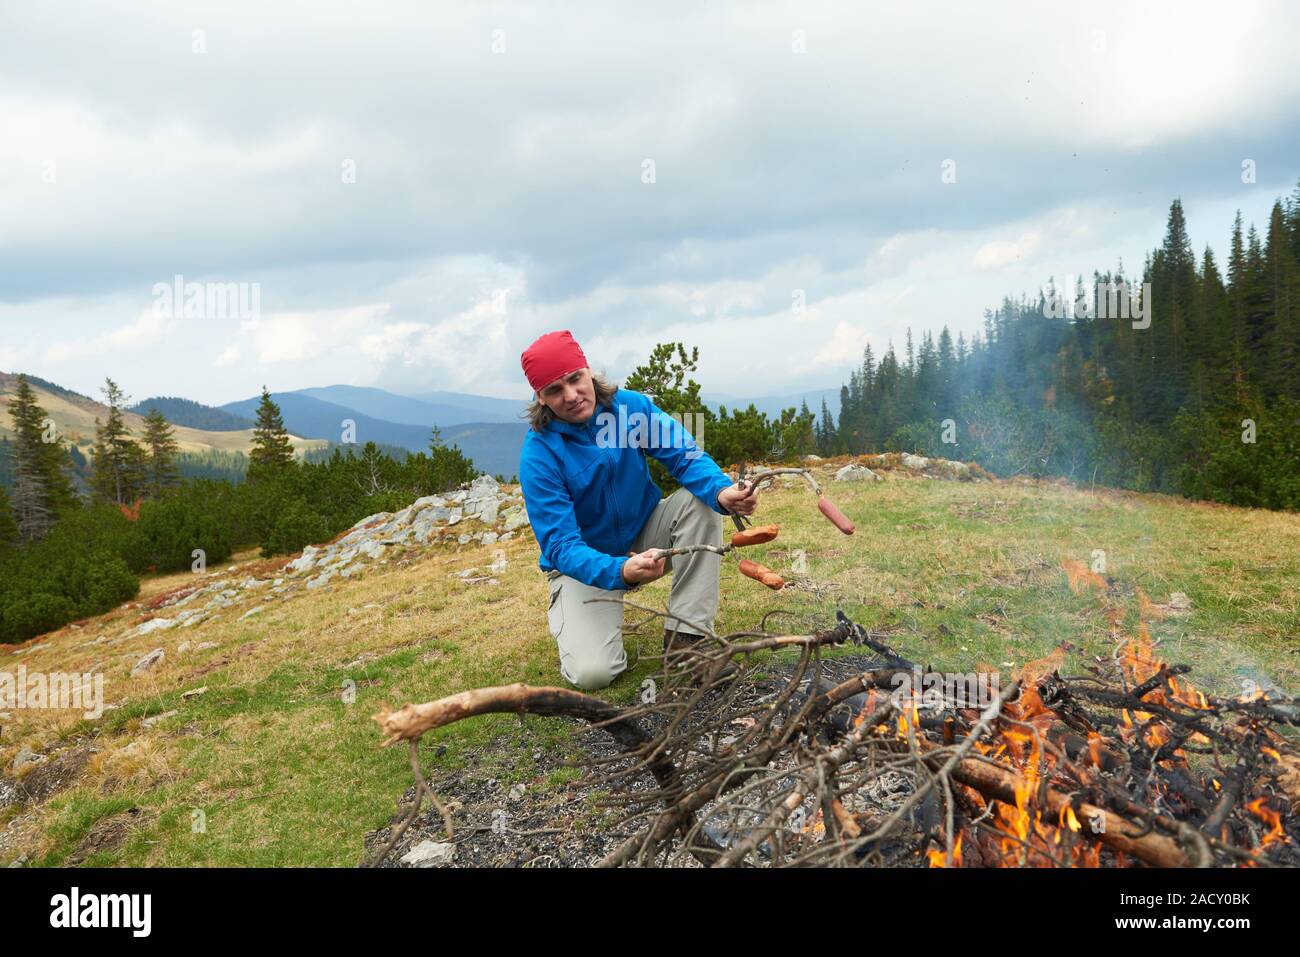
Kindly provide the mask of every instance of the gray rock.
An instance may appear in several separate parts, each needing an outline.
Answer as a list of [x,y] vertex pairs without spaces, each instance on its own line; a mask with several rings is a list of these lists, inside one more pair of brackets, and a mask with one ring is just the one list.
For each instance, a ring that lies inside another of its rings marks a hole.
[[526,510],[521,506],[515,505],[505,511],[504,516],[504,531],[511,532],[520,527],[528,524],[528,516]]
[[369,524],[383,520],[388,520],[392,518],[392,513],[383,512],[381,513],[376,513],[360,520],[351,528],[354,530],[365,530]]
[[270,606],[264,605],[250,609],[242,615],[241,615],[239,620],[244,620],[265,611]]
[[136,662],[131,671],[131,676],[135,677],[152,669],[164,660],[165,653],[163,648],[157,648],[147,654]]
[[155,618],[141,624],[132,634],[132,637],[139,637],[156,631],[169,629],[178,623],[176,619],[159,618]]
[[880,481],[881,477],[867,467],[854,463],[850,463],[838,470],[835,475],[835,480],[843,482],[862,481]]
[[141,723],[141,728],[151,728],[161,722],[180,713],[178,710],[172,710],[143,719]]
[[308,546],[299,558],[292,562],[287,566],[287,570],[295,574],[310,570],[316,563],[321,552],[322,551],[314,546]]
[[357,552],[373,560],[377,560],[383,557],[386,550],[386,546],[376,541],[368,541],[358,546]]
[[454,861],[457,849],[455,844],[450,842],[436,842],[426,839],[416,846],[401,858],[402,862],[412,867],[432,867],[448,865]]
[[932,461],[925,457],[907,453],[902,456],[901,462],[904,467],[910,470],[918,471],[922,471],[930,467]]
[[305,582],[308,589],[316,589],[328,584],[335,574],[335,570],[328,570]]
[[12,770],[15,774],[22,768],[26,766],[42,763],[46,761],[48,757],[36,753],[26,746],[23,746],[14,760],[12,766]]

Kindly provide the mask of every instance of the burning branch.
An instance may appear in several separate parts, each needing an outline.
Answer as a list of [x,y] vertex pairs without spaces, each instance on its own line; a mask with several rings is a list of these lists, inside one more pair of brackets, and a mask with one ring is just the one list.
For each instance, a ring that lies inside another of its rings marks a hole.
[[[1061,676],[1064,650],[1026,667],[1007,689],[974,706],[944,685],[936,700],[920,699],[915,685],[944,675],[908,660],[839,612],[834,626],[804,634],[779,634],[760,629],[721,636],[708,633],[694,645],[669,649],[649,700],[625,709],[571,690],[516,685],[479,689],[375,715],[387,744],[418,739],[448,724],[490,712],[572,717],[612,735],[622,753],[582,762],[631,833],[602,860],[602,866],[673,864],[688,855],[710,866],[928,863],[938,866],[1116,866],[1137,860],[1149,866],[1296,865],[1299,828],[1289,802],[1277,800],[1297,766],[1294,747],[1270,726],[1295,722],[1291,703],[1261,696],[1230,701],[1204,695],[1187,683],[1188,667],[1157,662],[1148,642],[1130,647],[1112,675]],[[719,674],[730,660],[738,658],[739,674],[726,681]],[[855,649],[849,657],[824,657],[830,649]],[[1224,753],[1235,759],[1227,772],[1216,763]]]

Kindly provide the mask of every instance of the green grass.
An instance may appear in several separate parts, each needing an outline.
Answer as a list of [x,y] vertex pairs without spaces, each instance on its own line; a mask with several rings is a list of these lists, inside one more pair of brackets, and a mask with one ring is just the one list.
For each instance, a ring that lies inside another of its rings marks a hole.
[[[102,749],[78,783],[33,809],[0,811],[0,826],[16,818],[25,842],[0,851],[0,865],[26,849],[32,864],[65,863],[96,824],[137,806],[146,812],[123,843],[85,858],[90,866],[354,866],[363,855],[362,835],[387,823],[411,780],[404,747],[383,749],[371,715],[383,707],[428,700],[471,687],[514,682],[563,685],[545,617],[546,590],[530,537],[494,547],[415,553],[406,568],[390,563],[325,590],[296,596],[247,621],[225,620],[180,634],[156,633],[118,647],[140,655],[162,643],[168,660],[147,678],[131,680],[116,660],[105,665],[108,700],[123,704],[98,722],[20,712],[0,751],[5,767],[23,743],[42,751],[62,739]],[[757,519],[782,525],[780,539],[746,554],[787,574],[793,549],[803,549],[820,595],[794,588],[771,593],[724,564],[719,632],[751,628],[772,608],[792,613],[777,623],[793,633],[830,622],[836,607],[888,638],[903,655],[948,670],[1015,669],[1067,642],[1072,648],[1066,670],[1116,648],[1106,604],[1117,606],[1124,636],[1137,628],[1138,588],[1158,603],[1180,590],[1194,602],[1189,615],[1148,622],[1164,659],[1193,665],[1192,682],[1205,690],[1234,691],[1242,675],[1263,676],[1294,691],[1300,662],[1300,516],[1204,505],[1167,498],[1023,483],[972,484],[891,477],[886,482],[826,486],[859,530],[846,538],[821,518],[807,489],[794,487],[763,493]],[[489,715],[428,734],[421,749],[427,773],[461,771],[510,783],[536,778],[535,750],[576,755],[567,722]],[[43,638],[49,645],[26,658],[29,669],[87,670],[101,651],[77,648],[87,635],[128,631],[139,613],[116,613]],[[643,660],[601,694],[618,703],[634,702],[660,648],[662,629],[654,621],[627,639],[629,657]],[[1061,562],[1092,560],[1101,549],[1118,596],[1071,592]],[[450,577],[465,567],[487,565],[498,546],[511,560],[499,586],[468,586]],[[662,607],[670,585],[665,579],[640,591],[637,603]],[[174,646],[181,640],[220,642],[218,650],[180,656]],[[579,773],[567,767],[547,773],[541,786],[560,789]],[[144,597],[183,582],[183,575],[151,582]],[[140,719],[172,710],[181,713],[145,730]],[[495,743],[496,766],[483,768],[477,751]],[[135,740],[148,744],[142,755],[117,754]],[[207,694],[183,701],[181,692],[202,685]],[[0,669],[19,661],[0,652]]]

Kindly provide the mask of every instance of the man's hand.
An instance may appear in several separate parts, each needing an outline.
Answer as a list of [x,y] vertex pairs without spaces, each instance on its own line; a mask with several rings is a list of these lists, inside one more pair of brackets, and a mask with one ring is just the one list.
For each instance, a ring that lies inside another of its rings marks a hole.
[[740,483],[724,489],[718,494],[717,500],[720,507],[730,512],[742,515],[751,515],[757,507],[758,501],[758,492],[752,483],[744,482],[744,488],[740,488]]
[[622,576],[627,585],[636,585],[655,580],[663,576],[666,570],[666,556],[655,558],[661,550],[657,549],[652,549],[633,555],[627,559],[622,568]]

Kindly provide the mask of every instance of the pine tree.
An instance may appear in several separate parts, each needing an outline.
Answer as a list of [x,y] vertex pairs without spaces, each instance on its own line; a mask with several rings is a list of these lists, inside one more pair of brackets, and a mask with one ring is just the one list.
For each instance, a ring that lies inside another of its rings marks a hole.
[[150,493],[155,498],[159,498],[165,490],[176,485],[179,480],[179,472],[176,462],[179,446],[175,439],[173,428],[160,411],[152,407],[145,417],[144,442],[149,451],[149,458],[146,468]]
[[18,375],[16,393],[9,406],[15,437],[11,452],[12,460],[9,467],[16,473],[24,468],[28,473],[28,494],[40,494],[39,509],[51,521],[78,503],[69,476],[71,465],[67,450],[46,412],[37,402],[35,394],[25,375]]
[[48,505],[48,493],[43,476],[36,461],[31,458],[20,455],[16,464],[12,503],[12,508],[20,539],[28,543],[40,540],[48,534],[54,522],[54,516]]
[[4,486],[0,484],[0,556],[19,541],[19,529],[11,508],[8,494]]
[[820,422],[818,432],[818,454],[827,457],[834,455],[836,451],[836,430],[835,423],[829,410],[825,397],[823,396],[821,404]]
[[1290,239],[1281,202],[1277,200],[1272,209],[1263,257],[1264,267],[1262,290],[1270,320],[1263,339],[1266,361],[1261,378],[1265,391],[1270,397],[1285,395],[1293,389],[1297,375],[1297,330],[1300,326],[1300,306],[1296,298],[1300,295],[1299,270],[1292,255]]
[[274,479],[284,474],[292,468],[294,461],[293,448],[279,408],[272,400],[268,391],[264,385],[257,413],[253,446],[249,458],[248,479],[250,483]]
[[142,494],[145,482],[143,450],[135,441],[126,425],[123,410],[128,398],[111,378],[106,378],[106,384],[102,391],[109,410],[107,420],[103,423],[96,417],[96,436],[91,481],[92,490],[102,500],[119,505],[131,504]]

